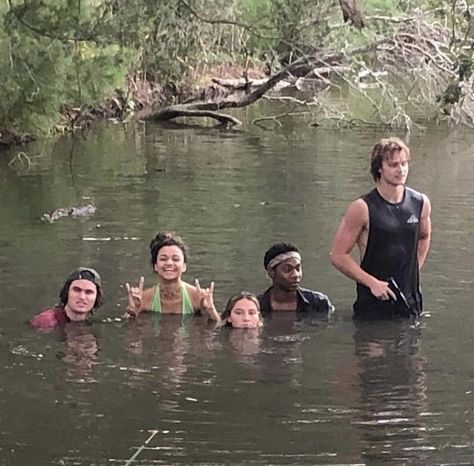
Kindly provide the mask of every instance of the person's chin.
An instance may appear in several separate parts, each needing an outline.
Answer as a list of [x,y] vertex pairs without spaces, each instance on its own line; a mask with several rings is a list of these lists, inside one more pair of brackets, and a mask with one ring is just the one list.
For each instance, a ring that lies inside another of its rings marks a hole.
[[174,272],[167,271],[160,274],[161,278],[162,278],[167,281],[171,281],[176,280],[180,278],[180,274],[177,272],[172,271]]
[[70,316],[69,316],[72,321],[82,321],[86,320],[88,315],[89,315],[90,311],[73,311]]
[[295,291],[299,288],[300,284],[299,282],[297,283],[292,283],[288,284],[287,289],[287,291]]

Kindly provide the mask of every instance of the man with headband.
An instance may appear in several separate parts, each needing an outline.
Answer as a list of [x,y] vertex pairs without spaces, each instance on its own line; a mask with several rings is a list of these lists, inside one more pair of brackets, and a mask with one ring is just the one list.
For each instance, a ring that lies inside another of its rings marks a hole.
[[258,297],[262,313],[266,313],[274,311],[292,311],[331,312],[335,309],[327,296],[319,292],[300,287],[302,276],[301,254],[295,245],[288,243],[278,243],[270,247],[266,252],[264,258],[264,266],[268,274],[272,281],[272,286]]
[[93,310],[101,306],[102,302],[102,294],[101,287],[102,283],[100,275],[93,268],[79,267],[69,275],[60,292],[59,296],[60,300],[59,304],[51,308],[47,308],[43,310],[31,320],[31,324],[36,328],[47,329],[59,326],[63,326],[69,322],[77,322],[87,320]]

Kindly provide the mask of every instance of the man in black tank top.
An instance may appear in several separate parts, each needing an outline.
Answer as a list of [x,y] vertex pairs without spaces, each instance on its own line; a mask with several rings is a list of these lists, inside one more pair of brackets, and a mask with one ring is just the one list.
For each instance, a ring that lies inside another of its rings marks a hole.
[[[371,158],[371,170],[376,186],[372,191],[351,203],[342,220],[333,242],[331,250],[331,263],[345,275],[357,282],[357,298],[353,306],[355,317],[372,318],[384,318],[396,316],[419,316],[422,311],[422,298],[419,285],[419,271],[424,263],[429,249],[431,230],[430,214],[431,210],[429,199],[424,195],[405,186],[409,166],[410,152],[407,146],[398,138],[383,139],[373,147]],[[359,266],[350,254],[357,244],[361,261]]]

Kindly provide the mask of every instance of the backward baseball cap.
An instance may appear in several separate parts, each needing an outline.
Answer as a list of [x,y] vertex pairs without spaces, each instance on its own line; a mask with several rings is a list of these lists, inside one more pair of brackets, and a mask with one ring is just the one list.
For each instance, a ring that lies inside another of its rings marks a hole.
[[71,272],[67,279],[68,282],[73,282],[71,281],[83,279],[88,280],[95,284],[99,288],[101,288],[102,282],[101,278],[99,274],[95,269],[87,267],[80,267],[75,270]]

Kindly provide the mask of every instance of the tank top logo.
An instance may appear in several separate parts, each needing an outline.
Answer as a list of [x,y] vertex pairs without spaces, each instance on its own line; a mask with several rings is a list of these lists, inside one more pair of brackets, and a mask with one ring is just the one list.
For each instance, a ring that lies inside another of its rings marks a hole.
[[419,221],[419,219],[415,216],[417,215],[412,214],[408,219],[406,223],[410,224],[414,223],[418,223]]

